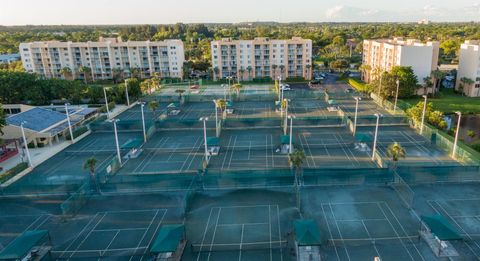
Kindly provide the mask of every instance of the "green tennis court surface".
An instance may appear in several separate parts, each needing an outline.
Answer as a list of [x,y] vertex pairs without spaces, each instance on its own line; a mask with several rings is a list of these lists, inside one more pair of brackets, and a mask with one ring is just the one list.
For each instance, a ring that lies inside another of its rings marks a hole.
[[[285,114],[275,102],[276,95],[269,85],[244,86],[239,97],[234,91],[225,93],[221,86],[202,86],[196,93],[185,85],[181,100],[176,90],[181,86],[171,86],[145,99],[159,101],[159,107],[154,111],[144,107],[147,142],[143,136],[140,106],[135,106],[119,115],[117,124],[122,165],[118,162],[112,122],[94,121],[90,126],[91,134],[35,168],[33,172],[0,191],[0,251],[24,231],[43,229],[49,230],[53,246],[52,259],[87,260],[151,260],[150,247],[164,224],[185,224],[185,247],[182,260],[292,260],[295,256],[293,222],[298,219],[312,219],[318,225],[322,239],[320,247],[322,260],[373,260],[374,256],[386,260],[437,260],[428,245],[419,237],[420,215],[440,214],[458,230],[465,240],[452,243],[461,257],[467,260],[478,258],[480,251],[479,209],[478,184],[480,175],[478,166],[454,160],[448,151],[439,147],[437,141],[410,128],[408,120],[402,116],[393,116],[369,99],[364,99],[359,102],[356,135],[353,135],[354,95],[343,91],[326,94],[320,91],[295,90],[283,94],[289,100],[289,115],[294,115],[292,131],[292,146],[304,151],[306,157],[300,171],[290,167],[287,147],[290,141],[290,125],[285,126]],[[396,169],[391,168],[387,147],[396,141],[405,148],[406,157],[399,160]],[[225,96],[230,100],[227,113],[218,113],[218,129],[215,120],[214,100]],[[84,161],[91,156],[97,158],[96,173],[97,193],[88,171],[83,168]],[[376,156],[371,161],[376,119],[373,113],[381,113]],[[206,130],[209,151],[205,157],[204,125],[201,117],[207,117]]]

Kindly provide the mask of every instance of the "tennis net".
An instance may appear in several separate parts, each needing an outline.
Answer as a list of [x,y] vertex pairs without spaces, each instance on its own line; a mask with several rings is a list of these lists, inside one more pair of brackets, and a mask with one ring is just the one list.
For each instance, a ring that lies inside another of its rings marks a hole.
[[413,235],[411,236],[405,236],[401,237],[397,236],[391,237],[381,237],[367,238],[345,239],[329,239],[328,241],[330,245],[338,247],[347,246],[363,246],[375,244],[375,245],[384,244],[392,244],[393,242],[398,243],[398,241],[410,241],[417,242],[421,239],[419,235]]
[[117,152],[113,149],[109,150],[66,150],[63,152],[64,154],[69,156],[80,155],[110,155],[115,153]]
[[414,202],[414,198],[415,194],[413,190],[411,188],[395,170],[394,172],[394,181],[391,185],[393,189],[394,189],[407,207],[408,208],[412,208]]
[[192,252],[209,252],[230,251],[256,250],[260,250],[277,249],[286,248],[287,244],[287,241],[269,241],[267,242],[262,242],[242,243],[210,244],[191,244],[191,248]]

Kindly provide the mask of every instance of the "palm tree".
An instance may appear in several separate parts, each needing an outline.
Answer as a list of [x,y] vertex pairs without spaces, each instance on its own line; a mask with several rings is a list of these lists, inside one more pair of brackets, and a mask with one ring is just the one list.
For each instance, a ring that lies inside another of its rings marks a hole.
[[293,153],[289,154],[289,160],[290,166],[294,168],[295,170],[295,184],[296,200],[297,208],[301,211],[300,187],[302,183],[301,180],[302,179],[301,174],[302,167],[304,162],[305,162],[306,158],[305,154],[303,150],[295,150]]
[[251,74],[253,69],[252,66],[248,66],[247,68],[248,74],[248,78],[250,82],[251,79]]
[[[424,90],[423,94],[427,96],[428,88],[433,86],[433,84],[430,76],[428,76],[423,78],[424,84],[423,83],[424,89]],[[432,92],[433,94],[433,91]]]
[[469,86],[475,82],[471,79],[467,77],[463,77],[461,78],[460,79],[461,84],[460,84],[459,88],[462,93],[463,96],[465,93],[465,86],[467,85]]
[[442,80],[447,74],[444,72],[437,69],[433,71],[432,70],[431,75],[433,79],[433,84],[432,95],[435,95],[437,91],[437,88],[440,89],[440,85]]
[[219,70],[219,68],[218,67],[214,67],[213,69],[214,75],[213,76],[214,80],[216,80],[218,76]]
[[397,142],[393,142],[395,143],[390,144],[387,149],[387,154],[390,158],[391,156],[392,164],[392,169],[395,170],[396,170],[397,164],[400,158],[405,158],[405,153],[406,155],[405,149]]
[[[239,71],[241,76],[241,80],[243,81],[244,80],[244,76],[245,70],[243,67],[244,66],[240,67]],[[239,78],[240,80],[240,77]]]
[[279,67],[275,64],[273,64],[272,67],[274,79],[276,79],[276,75],[277,67]]
[[236,91],[237,95],[237,99],[241,98],[240,97],[240,91],[243,86],[241,85],[243,84],[238,83],[233,85],[232,84],[231,88]]
[[152,111],[153,115],[154,119],[155,117],[156,111],[159,106],[158,102],[156,101],[150,101],[148,104],[149,109]]
[[281,74],[282,79],[283,78],[283,74],[285,69],[285,67],[283,64],[279,66]]
[[306,71],[307,75],[307,79],[310,79],[311,77],[311,71],[310,73],[311,65],[309,64],[306,65],[307,73]]
[[79,72],[83,74],[84,82],[86,84],[88,83],[87,78],[88,78],[90,73],[91,73],[91,68],[86,66],[83,66],[79,68]]
[[365,74],[369,75],[371,70],[372,69],[370,65],[366,64],[361,64],[363,65],[360,65],[359,69],[362,73],[362,80],[366,81],[365,80]]
[[90,175],[90,183],[93,188],[95,193],[99,193],[100,191],[97,181],[95,171],[97,160],[95,157],[89,157],[85,162],[83,166],[83,168],[89,171]]
[[143,81],[140,84],[140,86],[141,92],[145,94],[145,93],[149,93],[150,95],[151,86],[152,82],[151,84],[151,79],[147,79]]
[[112,76],[114,83],[117,83],[119,78],[123,78],[123,74],[121,69],[117,68],[114,68],[112,71]]
[[226,104],[226,101],[223,99],[217,99],[215,100],[214,100],[216,108],[219,108],[221,111],[222,113],[224,109],[225,110],[227,102]]
[[186,91],[182,89],[178,89],[174,91],[176,92],[174,93],[178,93],[179,95],[179,100],[183,99],[182,98],[182,94]]
[[70,77],[72,73],[72,70],[68,67],[63,67],[59,72],[61,73],[64,79],[66,79]]

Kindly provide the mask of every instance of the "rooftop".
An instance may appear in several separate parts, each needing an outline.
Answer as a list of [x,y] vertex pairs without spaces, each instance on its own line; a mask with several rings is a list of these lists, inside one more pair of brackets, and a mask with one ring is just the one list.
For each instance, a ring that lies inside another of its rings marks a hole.
[[33,131],[39,132],[43,132],[50,128],[55,126],[66,120],[66,115],[62,113],[42,108],[35,107],[29,110],[11,116],[6,119],[8,124],[16,126],[20,126],[23,121],[24,123],[24,127]]

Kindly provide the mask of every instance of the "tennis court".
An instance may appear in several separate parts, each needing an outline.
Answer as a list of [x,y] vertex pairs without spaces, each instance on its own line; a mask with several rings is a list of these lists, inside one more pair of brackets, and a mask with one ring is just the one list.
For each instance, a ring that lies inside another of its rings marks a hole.
[[[252,102],[235,102],[235,100],[232,104],[231,109],[233,109],[233,114],[228,114],[227,118],[269,118],[274,117],[278,115],[275,111],[275,105],[273,101],[269,102],[264,101]],[[230,107],[226,108],[230,110]]]
[[[97,160],[96,169],[98,173],[104,170],[116,156],[115,142],[113,133],[104,132],[106,133],[93,133],[83,139],[77,143],[70,146],[38,166],[30,173],[3,190],[5,194],[52,194],[63,193],[76,190],[84,181],[88,179],[88,171],[83,168],[86,159],[94,156]],[[140,137],[141,132],[119,132],[119,143],[122,144],[132,139]]]
[[317,116],[315,117],[324,116],[336,116],[338,112],[334,110],[330,111],[327,108],[332,106],[328,104],[322,99],[292,99],[288,106],[289,113],[296,115],[298,117],[309,117]]
[[132,175],[147,174],[178,173],[194,173],[200,168],[204,158],[204,140],[202,128],[196,130],[158,131],[152,136],[142,148],[141,154],[136,158],[131,158],[118,173],[120,174]]
[[[389,114],[386,110],[377,105],[372,99],[366,98],[361,98],[363,99],[359,101],[357,115],[361,116],[366,115],[373,115],[377,113],[385,115]],[[338,100],[339,106],[345,113],[349,115],[353,115],[355,114],[356,102],[353,98],[349,99],[346,99]]]
[[222,193],[203,193],[197,196],[192,205],[192,209],[187,217],[187,236],[191,241],[190,249],[186,249],[182,260],[289,260],[290,253],[287,247],[287,235],[291,228],[290,220],[296,216],[296,212],[288,205],[294,203],[291,194],[282,192],[245,190],[241,191]]
[[348,130],[344,127],[332,127],[310,128],[293,128],[294,137],[294,146],[305,151],[306,158],[305,165],[306,168],[330,168],[328,167],[345,168],[373,167],[375,166],[371,159],[370,149],[366,146],[363,146],[357,142]]
[[404,207],[395,192],[387,187],[377,186],[332,186],[321,189],[303,188],[302,207],[306,211],[304,215],[317,221],[320,227],[325,243],[322,248],[326,260],[372,260],[377,256],[384,260],[435,260],[434,254],[430,250],[427,244],[421,241],[418,232],[420,225],[419,219],[410,213],[408,209]]
[[[377,149],[383,160],[388,161],[390,157],[387,154],[388,146],[397,141],[405,150],[405,158],[401,158],[398,163],[398,165],[414,166],[453,166],[461,164],[456,161],[425,138],[417,133],[411,128],[407,126],[380,126],[378,132]],[[357,133],[368,135],[370,141],[373,141],[375,133],[375,126],[369,127],[357,127]]]
[[280,154],[281,136],[281,131],[279,128],[275,129],[259,129],[247,131],[243,130],[224,130],[221,135],[220,142],[220,151],[218,155],[210,158],[209,169],[222,170],[237,170],[242,169],[247,170],[260,169],[283,168],[288,167],[288,160],[286,154]]
[[[141,112],[141,105],[137,105],[133,107],[118,115],[116,118],[122,120],[140,120],[142,119]],[[147,104],[144,107],[144,116],[146,121],[154,118],[154,112],[149,108]],[[158,103],[158,107],[155,112],[155,115],[159,115],[163,113],[166,109],[168,105],[167,103]]]

